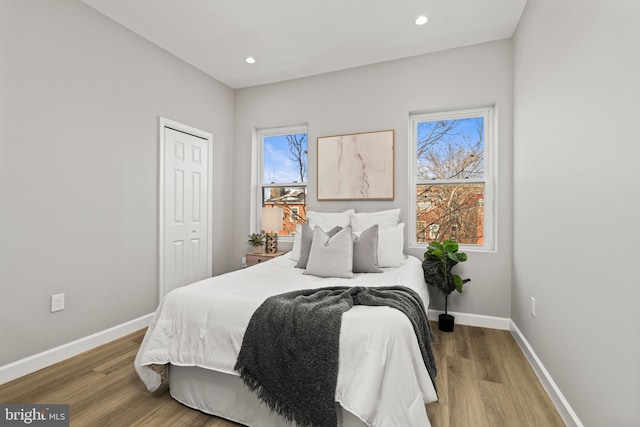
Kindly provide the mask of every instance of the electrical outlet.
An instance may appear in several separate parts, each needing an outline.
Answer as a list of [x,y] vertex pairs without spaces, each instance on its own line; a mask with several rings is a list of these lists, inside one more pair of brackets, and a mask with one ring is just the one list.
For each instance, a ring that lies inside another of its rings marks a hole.
[[241,260],[241,265],[242,267],[246,267],[247,265],[246,261],[246,257],[242,257]]
[[64,298],[65,296],[63,292],[62,294],[58,294],[54,295],[51,296],[51,313],[64,310]]
[[536,301],[534,297],[531,297],[531,313],[532,317],[536,318]]

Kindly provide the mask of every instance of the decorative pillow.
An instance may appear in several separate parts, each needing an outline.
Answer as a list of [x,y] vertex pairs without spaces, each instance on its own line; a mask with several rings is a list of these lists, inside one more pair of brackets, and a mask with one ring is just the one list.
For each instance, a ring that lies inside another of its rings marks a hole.
[[332,236],[325,232],[319,227],[315,228],[307,267],[303,274],[321,277],[328,277],[353,278],[353,249],[352,230],[349,225],[336,233]]
[[380,273],[383,271],[377,268],[378,260],[377,252],[378,242],[378,225],[375,225],[358,234],[353,233],[353,273]]
[[378,233],[378,248],[377,252],[378,258],[378,267],[400,267],[404,262],[404,255],[403,251],[404,243],[404,223],[401,223],[393,228],[381,230]]
[[350,224],[350,214],[355,213],[355,209],[349,209],[339,213],[332,213],[312,211],[308,211],[306,215],[307,222],[313,231],[317,225],[324,231],[328,231],[337,226],[342,228]]
[[290,252],[290,259],[295,260],[293,261],[298,261],[300,256],[301,250],[301,241],[302,237],[301,233],[302,225],[297,223],[296,228],[296,233],[294,237],[293,246],[291,251]]
[[400,208],[374,212],[362,212],[350,214],[350,223],[354,232],[360,232],[367,229],[372,226],[377,224],[380,230],[392,228],[399,224],[401,212]]
[[[300,254],[297,263],[295,267],[300,268],[307,268],[307,265],[314,235],[314,230],[310,228],[309,224],[302,224],[300,235],[301,233]],[[341,230],[341,227],[335,227],[326,232],[330,237],[334,235]]]

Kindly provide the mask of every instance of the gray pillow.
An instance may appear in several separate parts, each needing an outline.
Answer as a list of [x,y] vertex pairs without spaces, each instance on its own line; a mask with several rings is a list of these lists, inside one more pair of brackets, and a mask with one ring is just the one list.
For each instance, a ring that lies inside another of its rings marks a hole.
[[306,269],[303,274],[321,277],[353,278],[353,249],[352,230],[349,225],[331,236],[323,231],[320,227],[316,227],[314,231],[312,244]]
[[381,269],[377,268],[378,261],[377,257],[378,237],[378,230],[379,226],[376,224],[361,232],[358,237],[355,233],[353,236],[353,273],[382,273]]
[[[306,223],[301,226],[301,245],[300,256],[295,267],[305,269],[307,265],[312,244],[314,230],[309,227]],[[337,226],[326,232],[330,237],[334,235],[343,228]]]

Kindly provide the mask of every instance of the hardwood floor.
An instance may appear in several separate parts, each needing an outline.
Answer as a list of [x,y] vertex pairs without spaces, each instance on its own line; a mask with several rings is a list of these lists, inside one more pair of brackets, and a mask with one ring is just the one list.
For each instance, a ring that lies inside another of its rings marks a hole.
[[[437,381],[439,401],[426,406],[433,427],[495,427],[500,426],[515,427],[536,426],[545,427],[564,426],[562,420],[509,332],[457,325],[454,333],[442,333],[432,324],[437,339],[434,348],[439,370]],[[193,426],[230,427],[239,425],[188,408],[175,401],[166,392],[156,396],[147,392],[133,369],[133,362],[144,333],[142,330],[47,368],[0,386],[0,403],[46,404],[65,403],[70,404],[70,425],[75,427],[90,426]]]
[[438,402],[427,405],[427,411],[433,427],[494,427],[498,426],[519,427],[548,427],[565,426],[559,414],[509,331],[456,325],[453,334],[439,331],[435,322],[431,324],[436,337],[434,348],[438,370],[436,382],[439,398]]

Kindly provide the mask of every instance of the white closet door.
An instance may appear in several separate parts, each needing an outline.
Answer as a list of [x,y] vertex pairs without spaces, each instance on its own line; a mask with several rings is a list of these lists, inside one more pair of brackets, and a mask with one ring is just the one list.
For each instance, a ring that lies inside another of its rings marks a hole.
[[164,127],[164,183],[165,187],[164,210],[164,294],[178,287],[209,277],[208,264],[208,218],[209,148],[207,139]]

